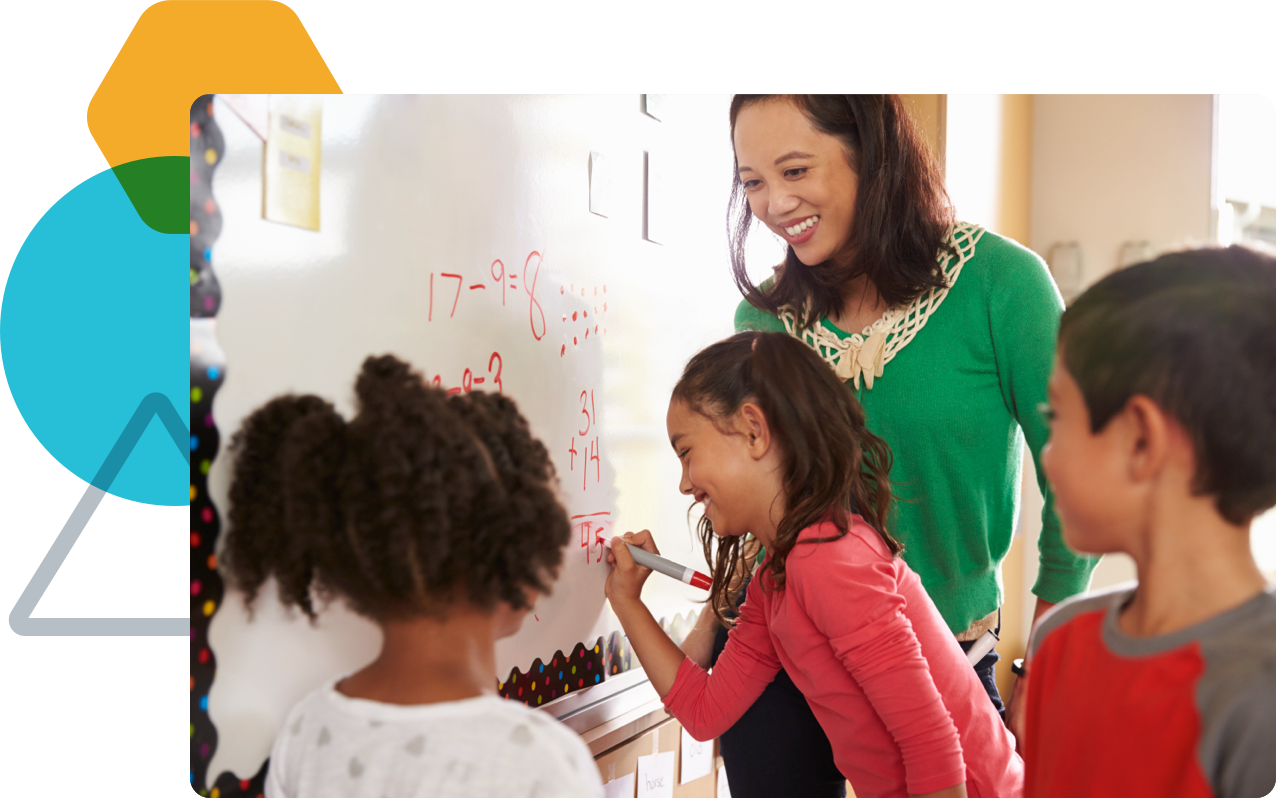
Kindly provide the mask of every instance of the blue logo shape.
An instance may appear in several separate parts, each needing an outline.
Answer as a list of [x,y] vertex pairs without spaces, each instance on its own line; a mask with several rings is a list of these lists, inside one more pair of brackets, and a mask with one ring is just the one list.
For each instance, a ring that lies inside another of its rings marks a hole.
[[[74,477],[80,486],[99,478],[111,485],[112,508],[161,512],[161,575],[188,577],[190,552],[185,540],[189,527],[189,438],[190,420],[188,235],[163,234],[144,224],[112,170],[105,170],[63,195],[4,255],[4,312],[0,314],[0,338],[6,393],[21,411],[25,433],[37,440],[41,454]],[[116,450],[124,429],[130,429],[128,451]],[[142,402],[152,402],[152,411],[138,416]]]

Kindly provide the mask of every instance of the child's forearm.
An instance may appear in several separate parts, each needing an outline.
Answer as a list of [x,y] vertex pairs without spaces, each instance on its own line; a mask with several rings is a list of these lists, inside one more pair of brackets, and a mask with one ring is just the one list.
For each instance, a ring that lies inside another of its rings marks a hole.
[[1032,623],[1035,624],[1038,619],[1048,610],[1055,606],[1055,604],[1044,600],[1037,596],[1035,604]]
[[639,600],[612,600],[612,606],[649,680],[662,699],[671,691],[679,669],[686,656],[658,624],[647,607]]
[[711,607],[707,604],[702,608],[696,623],[692,629],[686,636],[680,646],[681,650],[694,662],[702,668],[707,670],[712,657],[717,634],[720,624]]

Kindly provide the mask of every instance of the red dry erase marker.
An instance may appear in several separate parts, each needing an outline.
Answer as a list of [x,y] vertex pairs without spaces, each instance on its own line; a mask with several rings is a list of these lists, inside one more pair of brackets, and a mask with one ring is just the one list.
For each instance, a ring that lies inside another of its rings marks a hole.
[[[712,580],[707,576],[689,567],[683,566],[658,555],[647,552],[637,546],[630,545],[629,550],[634,559],[638,564],[696,587],[707,590],[711,588]],[[604,539],[600,535],[596,538],[610,549],[611,545],[610,540]]]

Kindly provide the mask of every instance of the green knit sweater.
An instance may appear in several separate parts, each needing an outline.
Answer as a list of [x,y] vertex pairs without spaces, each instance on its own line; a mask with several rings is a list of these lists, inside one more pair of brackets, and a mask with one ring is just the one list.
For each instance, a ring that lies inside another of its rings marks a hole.
[[[870,389],[862,376],[858,391],[849,379],[846,384],[865,409],[869,429],[888,443],[894,457],[890,475],[896,499],[887,527],[905,545],[904,559],[917,574],[955,635],[998,608],[1003,600],[1000,565],[1010,546],[1019,506],[1022,441],[1026,437],[1045,499],[1039,548],[1040,569],[1033,593],[1054,603],[1086,589],[1097,559],[1077,555],[1065,547],[1039,457],[1049,429],[1037,406],[1045,400],[1063,301],[1040,257],[1014,242],[984,230],[945,298],[912,340],[899,349]],[[735,314],[735,330],[786,331],[783,321],[742,301]],[[842,339],[849,336],[822,318],[819,323]],[[982,231],[966,227],[972,238]]]

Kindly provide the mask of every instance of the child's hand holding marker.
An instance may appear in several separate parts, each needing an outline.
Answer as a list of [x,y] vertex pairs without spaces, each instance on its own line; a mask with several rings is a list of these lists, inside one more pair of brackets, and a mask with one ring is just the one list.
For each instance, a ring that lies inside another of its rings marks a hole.
[[[607,549],[607,561],[612,567],[612,576],[619,567],[618,556],[612,542],[618,540],[626,545],[619,547],[625,551],[624,558],[632,562],[637,580],[633,585],[635,592],[631,595],[626,592],[615,597],[637,599],[651,571],[659,571],[665,575],[703,590],[713,586],[713,580],[702,573],[662,557],[649,531],[644,530],[637,533],[625,532],[624,538],[598,539]],[[607,598],[612,599],[611,575],[607,579]]]
[[[605,589],[607,597],[614,605],[624,601],[640,601],[641,589],[653,569],[637,564],[629,546],[656,555],[660,554],[649,531],[644,529],[637,533],[629,532],[602,542],[608,548],[607,561],[611,567],[611,572],[607,579]],[[616,545],[620,543],[631,545]]]

